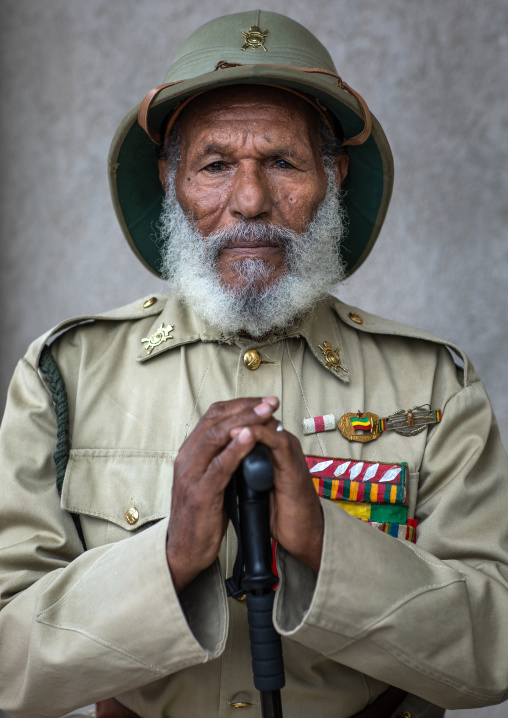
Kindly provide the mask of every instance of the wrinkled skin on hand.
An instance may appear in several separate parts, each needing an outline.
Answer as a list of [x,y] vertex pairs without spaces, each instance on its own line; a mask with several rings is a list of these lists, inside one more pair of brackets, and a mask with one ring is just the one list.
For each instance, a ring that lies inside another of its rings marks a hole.
[[315,491],[298,438],[286,431],[277,431],[277,421],[272,417],[280,402],[274,397],[262,398],[245,398],[216,403],[212,405],[183,444],[175,461],[171,513],[167,536],[167,560],[175,588],[178,593],[217,558],[228,521],[224,508],[224,492],[234,472],[242,460],[254,447],[257,442],[265,444],[271,451],[274,469],[274,488],[270,497],[270,534],[290,553],[317,572],[320,564],[323,532],[323,518],[319,500]]

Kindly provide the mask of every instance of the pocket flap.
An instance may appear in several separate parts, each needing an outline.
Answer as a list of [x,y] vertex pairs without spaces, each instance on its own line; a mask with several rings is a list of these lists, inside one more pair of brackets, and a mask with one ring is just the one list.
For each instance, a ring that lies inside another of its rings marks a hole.
[[177,452],[129,450],[79,449],[71,450],[63,485],[61,505],[64,510],[74,513],[105,519],[131,531],[137,529],[150,521],[157,520],[169,515],[170,511],[174,461]]

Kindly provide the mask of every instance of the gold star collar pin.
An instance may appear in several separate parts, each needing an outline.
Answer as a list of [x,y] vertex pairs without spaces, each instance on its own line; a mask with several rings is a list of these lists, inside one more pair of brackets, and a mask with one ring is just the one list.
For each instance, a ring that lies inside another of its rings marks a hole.
[[172,339],[173,337],[171,333],[175,327],[173,325],[169,325],[165,328],[163,322],[160,327],[148,338],[144,338],[140,341],[145,345],[145,347],[147,354],[151,354],[154,348],[158,346],[169,339]]
[[327,341],[323,341],[323,345],[318,345],[319,349],[323,352],[327,363],[326,362],[325,368],[329,370],[331,368],[335,369],[336,372],[340,369],[347,373],[347,369],[341,364],[340,357],[340,347],[337,347],[337,349],[333,349],[331,344]]

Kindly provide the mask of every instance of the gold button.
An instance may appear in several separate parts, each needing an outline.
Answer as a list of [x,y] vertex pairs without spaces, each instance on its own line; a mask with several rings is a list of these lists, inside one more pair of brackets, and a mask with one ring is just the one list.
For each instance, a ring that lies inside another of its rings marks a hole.
[[156,297],[152,297],[148,299],[143,303],[143,309],[147,309],[148,308],[157,302],[157,298]]
[[136,524],[139,518],[139,514],[138,510],[134,507],[130,507],[126,512],[125,517],[127,521],[130,525],[132,525]]
[[260,366],[261,362],[261,357],[260,353],[256,350],[249,350],[244,354],[243,361],[245,366],[250,370],[256,370]]
[[246,599],[246,593],[245,593],[241,595],[236,597],[236,600],[240,602],[244,602]]
[[246,708],[250,707],[251,704],[250,703],[240,702],[233,702],[235,703],[230,703],[230,706],[233,708]]
[[363,323],[363,319],[359,314],[352,312],[349,313],[349,318],[354,322],[358,324],[362,324]]
[[412,714],[409,712],[399,713],[399,718],[412,718]]

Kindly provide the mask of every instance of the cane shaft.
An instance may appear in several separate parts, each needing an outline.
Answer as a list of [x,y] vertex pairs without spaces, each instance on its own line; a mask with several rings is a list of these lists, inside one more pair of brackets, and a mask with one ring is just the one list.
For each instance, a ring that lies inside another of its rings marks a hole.
[[280,691],[260,691],[261,709],[263,718],[282,718],[282,713],[281,696]]

